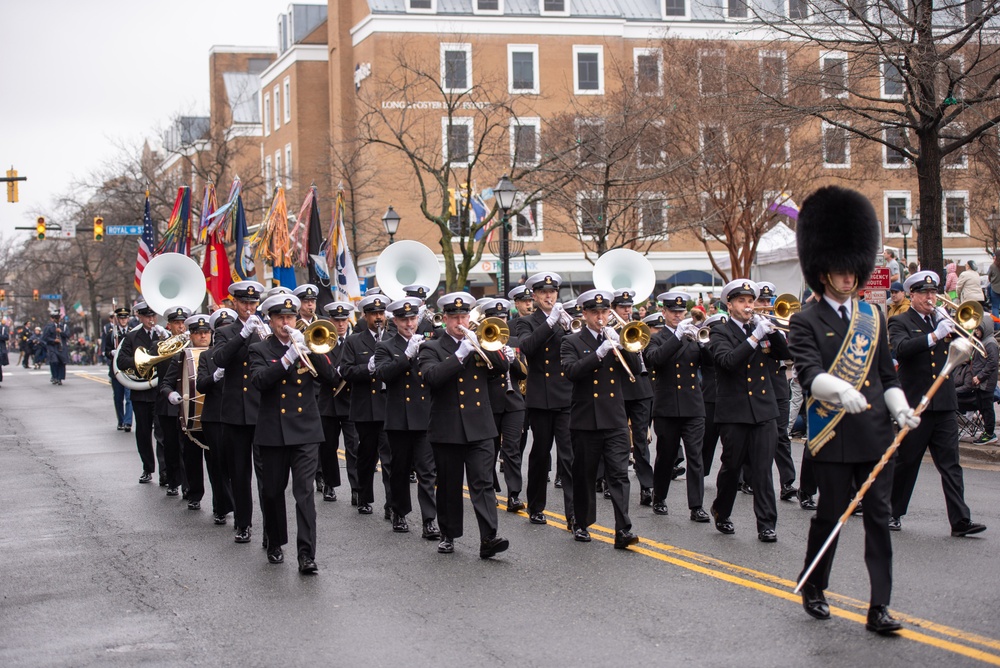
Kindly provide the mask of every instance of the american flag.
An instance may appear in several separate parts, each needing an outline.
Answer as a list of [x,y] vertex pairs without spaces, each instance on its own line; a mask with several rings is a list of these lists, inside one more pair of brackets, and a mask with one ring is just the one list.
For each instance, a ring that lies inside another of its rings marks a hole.
[[149,195],[147,191],[145,203],[142,234],[139,240],[139,244],[135,272],[134,283],[135,289],[141,293],[141,287],[140,283],[142,274],[153,253],[154,243],[152,222],[151,219]]

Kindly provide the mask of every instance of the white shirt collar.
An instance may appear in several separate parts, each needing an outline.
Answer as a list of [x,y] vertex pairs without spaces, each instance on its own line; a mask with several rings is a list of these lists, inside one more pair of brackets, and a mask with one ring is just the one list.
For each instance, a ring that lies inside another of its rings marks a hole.
[[841,306],[846,307],[848,319],[852,316],[853,299],[849,299],[845,302],[841,303],[833,299],[824,293],[823,298],[839,316],[840,312],[839,310]]

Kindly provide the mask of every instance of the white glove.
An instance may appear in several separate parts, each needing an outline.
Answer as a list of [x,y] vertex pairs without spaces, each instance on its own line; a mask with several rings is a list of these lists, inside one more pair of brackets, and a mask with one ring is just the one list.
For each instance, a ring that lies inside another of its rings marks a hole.
[[596,353],[599,359],[603,359],[610,351],[617,347],[616,343],[610,339],[605,339],[596,350]]
[[513,362],[516,357],[515,351],[509,346],[505,345],[502,349],[502,351],[508,362]]
[[418,315],[418,321],[422,321],[424,318],[426,314],[427,309],[426,304],[423,304],[419,307],[417,317]]
[[562,303],[556,302],[546,319],[546,323],[550,328],[554,328],[557,324],[563,311]]
[[822,401],[842,405],[848,413],[855,414],[864,412],[868,407],[868,403],[863,394],[846,381],[828,373],[824,373],[817,375],[812,384],[811,392],[814,397]]
[[159,338],[170,338],[170,333],[162,326],[157,324],[153,327],[152,332]]
[[686,337],[694,339],[697,333],[697,329],[692,323],[682,323],[674,331],[675,336],[679,339],[682,339]]
[[305,341],[304,334],[297,329],[293,328],[289,328],[288,333],[291,340],[293,342],[299,347],[305,347]]
[[420,345],[424,339],[418,335],[414,334],[408,342],[404,353],[407,358],[412,360],[418,353]]
[[890,413],[893,418],[901,428],[915,429],[920,424],[920,417],[916,416],[914,409],[909,406],[902,388],[890,388],[884,392],[885,403]]
[[470,353],[474,352],[475,349],[471,343],[467,339],[463,339],[456,353],[456,357],[463,363],[467,357]]
[[300,356],[299,350],[295,345],[290,345],[287,349],[282,358],[283,361],[286,362],[286,368],[294,365]]
[[758,321],[752,335],[755,338],[760,341],[776,330],[769,319],[761,318]]
[[370,374],[374,374],[375,370],[375,358],[373,354],[369,359],[367,365],[367,369]]
[[179,405],[182,401],[182,395],[175,391],[168,394],[168,401],[173,405]]
[[942,319],[937,325],[933,333],[935,340],[940,341],[954,332],[955,328],[954,323],[949,319]]
[[220,367],[216,369],[212,376],[214,382],[218,382],[222,380],[224,376],[225,369]]
[[615,347],[620,347],[620,338],[618,333],[613,329],[609,327],[604,328],[605,339],[613,343]]
[[262,321],[255,315],[249,317],[244,324],[240,332],[241,338],[248,339],[255,331],[259,331],[259,328],[263,326]]

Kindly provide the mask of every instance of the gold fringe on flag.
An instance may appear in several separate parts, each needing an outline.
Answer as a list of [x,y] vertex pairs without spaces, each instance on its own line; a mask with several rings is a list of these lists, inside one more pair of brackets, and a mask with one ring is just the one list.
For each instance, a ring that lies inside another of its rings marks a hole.
[[253,248],[253,256],[255,260],[263,257],[275,267],[290,267],[294,264],[291,240],[289,233],[287,210],[284,188],[278,187],[265,219],[250,241]]

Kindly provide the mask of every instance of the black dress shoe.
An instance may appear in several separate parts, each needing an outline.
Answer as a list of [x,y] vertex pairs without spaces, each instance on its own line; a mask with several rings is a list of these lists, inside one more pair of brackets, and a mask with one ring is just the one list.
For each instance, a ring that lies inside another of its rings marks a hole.
[[384,519],[391,522],[393,518],[392,517],[392,511],[389,506],[385,506],[384,509]]
[[556,488],[562,488],[563,484],[560,476],[558,474],[555,479],[554,486]]
[[495,535],[481,541],[480,554],[480,559],[487,559],[492,557],[499,553],[507,550],[510,542],[506,539]]
[[826,620],[830,619],[830,610],[823,591],[814,585],[809,583],[805,583],[801,592],[803,606],[806,612],[812,617],[819,620]]
[[547,524],[547,520],[544,514],[540,512],[535,513],[530,513],[529,518],[530,523],[540,525]]
[[317,492],[323,492],[325,487],[325,481],[323,476],[321,472],[317,472],[315,476],[315,483]]
[[235,532],[234,542],[239,543],[249,543],[251,539],[251,532],[249,527],[238,527]]
[[454,543],[451,538],[443,535],[437,549],[438,553],[445,554],[450,554],[454,552]]
[[167,487],[168,485],[166,478],[160,476],[159,481],[159,486],[162,487]]
[[281,564],[284,560],[282,548],[279,546],[267,550],[267,558],[269,563],[274,564]]
[[985,525],[973,522],[969,519],[963,519],[952,527],[951,535],[954,537],[962,537],[980,533],[986,530],[987,527]]
[[698,507],[691,509],[690,514],[690,519],[695,522],[702,523],[708,523],[711,519],[707,512],[700,507]]
[[127,424],[123,426],[123,431],[127,433],[132,431],[132,426],[131,424]]
[[668,508],[666,504],[662,502],[654,503],[652,507],[654,514],[661,515],[668,515]]
[[429,540],[437,540],[441,539],[441,533],[434,519],[428,519],[423,521],[422,538]]
[[588,530],[582,527],[576,527],[573,532],[574,540],[580,542],[591,542],[592,538]]
[[166,495],[172,497],[179,496],[180,493],[177,487],[173,487],[171,486],[167,488]]
[[890,531],[901,531],[901,519],[898,517],[890,517],[888,523],[888,527]]
[[201,506],[200,501],[192,500],[188,502],[187,507],[190,510],[200,510]]
[[409,478],[410,483],[413,484],[417,483],[417,478],[416,473],[411,471]]
[[652,491],[648,488],[640,488],[640,497],[639,506],[651,506],[653,501],[652,496]]
[[800,507],[805,510],[816,510],[817,505],[812,495],[805,494],[800,488],[796,494]]
[[318,571],[318,567],[315,561],[312,557],[305,555],[300,555],[298,558],[298,569],[300,574],[316,574]]
[[749,495],[753,495],[754,492],[752,486],[748,483],[744,482],[739,484],[739,491],[745,494]]
[[215,525],[227,525],[227,519],[226,515],[214,514],[213,519]]
[[406,517],[392,512],[392,530],[397,533],[409,533],[409,528]]
[[352,489],[351,494],[351,506],[358,506],[359,502],[359,491],[355,489]]
[[671,479],[675,480],[678,478],[686,474],[686,468],[683,466],[676,466],[672,468]]
[[614,548],[621,550],[627,549],[627,548],[632,545],[639,543],[639,537],[630,531],[622,530],[618,530],[615,535]]
[[151,473],[147,472],[143,472],[138,480],[140,484],[150,483],[152,479]]
[[714,519],[716,529],[723,534],[731,535],[735,533],[735,528],[732,522],[729,518],[721,518],[713,505],[710,510],[711,515]]
[[575,518],[573,514],[567,516],[566,528],[569,532],[573,532],[574,529],[577,525]]
[[323,490],[323,500],[326,502],[335,502],[337,498],[336,492],[334,487],[326,485],[324,485]]
[[890,615],[887,606],[883,605],[879,605],[870,607],[867,616],[866,629],[882,635],[891,635],[902,629],[902,624]]
[[758,537],[759,541],[767,543],[773,543],[777,541],[777,537],[775,531],[771,529],[764,529],[758,533]]
[[358,505],[358,513],[360,514],[369,515],[373,514],[373,510],[371,505],[366,503]]
[[519,499],[517,495],[511,495],[508,499],[506,510],[511,513],[518,512],[526,507],[524,503]]
[[782,484],[780,490],[780,499],[783,501],[789,501],[795,498],[798,489],[791,484]]

